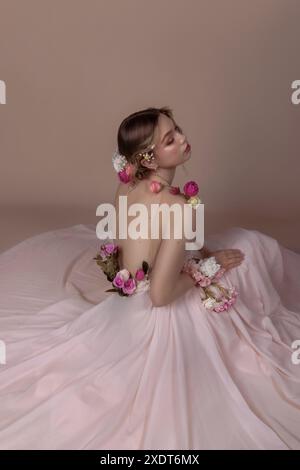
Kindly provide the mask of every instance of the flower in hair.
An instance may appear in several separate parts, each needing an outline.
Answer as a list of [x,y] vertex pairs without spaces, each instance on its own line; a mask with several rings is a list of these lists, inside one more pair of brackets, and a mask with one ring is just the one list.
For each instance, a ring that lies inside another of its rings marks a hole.
[[128,162],[125,156],[120,154],[117,149],[116,149],[113,155],[112,160],[113,166],[116,172],[118,172],[118,173],[123,170]]
[[134,166],[133,164],[128,162],[127,158],[123,155],[121,155],[117,149],[116,149],[113,155],[112,160],[113,166],[115,170],[118,174],[119,179],[121,182],[126,184],[132,180],[134,175]]
[[134,173],[134,167],[131,163],[127,163],[125,167],[119,172],[118,173],[119,180],[125,184],[131,181],[133,177]]

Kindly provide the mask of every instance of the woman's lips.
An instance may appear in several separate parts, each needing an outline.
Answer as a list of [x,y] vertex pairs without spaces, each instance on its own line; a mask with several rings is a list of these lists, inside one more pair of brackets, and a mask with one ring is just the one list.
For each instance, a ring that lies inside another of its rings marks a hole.
[[189,152],[191,149],[191,148],[190,144],[188,144],[184,152],[185,153]]

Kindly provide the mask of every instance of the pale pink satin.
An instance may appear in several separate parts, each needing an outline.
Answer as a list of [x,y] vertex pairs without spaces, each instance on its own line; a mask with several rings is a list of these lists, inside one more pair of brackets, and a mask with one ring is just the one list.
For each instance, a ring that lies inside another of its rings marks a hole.
[[257,231],[235,227],[207,238],[206,243],[210,249],[238,248],[245,252],[246,258],[241,266],[228,272],[221,280],[226,286],[236,285],[239,295],[236,304],[228,312],[214,313],[204,310],[196,286],[168,306],[156,308],[152,306],[148,291],[127,298],[104,292],[110,285],[93,259],[100,244],[93,225],[77,225],[68,228],[44,233],[26,240],[0,255],[0,339],[6,343],[6,365],[0,365],[0,449],[300,449],[300,366],[292,363],[292,342],[300,337],[300,255],[289,250],[270,237]]

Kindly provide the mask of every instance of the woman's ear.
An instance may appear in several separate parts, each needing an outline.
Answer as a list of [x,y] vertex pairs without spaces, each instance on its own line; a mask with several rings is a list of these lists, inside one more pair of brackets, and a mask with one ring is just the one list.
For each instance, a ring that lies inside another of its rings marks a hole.
[[156,170],[158,168],[158,164],[156,163],[155,158],[153,161],[149,161],[143,158],[140,163],[143,166],[151,170]]

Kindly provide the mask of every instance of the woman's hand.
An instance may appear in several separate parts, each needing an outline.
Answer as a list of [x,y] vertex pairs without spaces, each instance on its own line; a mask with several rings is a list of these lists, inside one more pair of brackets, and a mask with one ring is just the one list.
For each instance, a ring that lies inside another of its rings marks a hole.
[[219,250],[212,252],[210,252],[210,256],[215,256],[216,260],[221,266],[223,268],[227,271],[233,268],[237,267],[241,264],[245,257],[244,253],[240,252],[242,251],[238,249],[227,249],[223,250]]

